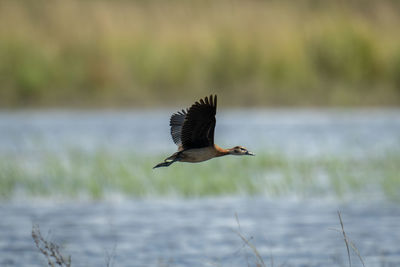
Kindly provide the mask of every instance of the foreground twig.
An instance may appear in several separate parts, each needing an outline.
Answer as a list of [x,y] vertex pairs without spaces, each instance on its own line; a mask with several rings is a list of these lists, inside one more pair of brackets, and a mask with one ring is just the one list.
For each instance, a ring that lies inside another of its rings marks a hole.
[[344,241],[346,245],[347,252],[349,264],[350,267],[352,266],[351,261],[351,259],[349,247],[349,243],[345,232],[344,229],[343,221],[342,220],[340,211],[337,211],[341,226],[342,232],[344,239]]
[[257,262],[256,265],[258,267],[266,267],[266,265],[263,260],[256,247],[251,243],[249,241],[241,232],[241,229],[238,216],[236,212],[235,215],[238,224],[239,230],[240,231],[236,231],[236,232],[245,244],[250,248],[251,248],[256,257]]
[[359,251],[352,240],[348,238],[348,237],[345,231],[344,230],[344,226],[341,215],[340,211],[337,211],[338,215],[341,226],[341,230],[337,229],[331,229],[342,233],[346,246],[349,264],[350,267],[352,266],[350,254],[350,247],[351,247],[358,257],[363,266],[365,267],[365,264],[363,259]]
[[114,245],[112,250],[111,252],[105,251],[106,255],[105,254],[105,259],[106,267],[113,267],[114,265],[114,260],[116,252],[116,245]]
[[32,230],[32,237],[34,241],[36,246],[42,254],[46,257],[48,265],[52,267],[59,266],[66,267],[70,267],[71,265],[71,257],[69,256],[66,258],[63,257],[59,250],[59,246],[56,244],[43,238],[43,236],[42,236],[38,225],[33,225]]

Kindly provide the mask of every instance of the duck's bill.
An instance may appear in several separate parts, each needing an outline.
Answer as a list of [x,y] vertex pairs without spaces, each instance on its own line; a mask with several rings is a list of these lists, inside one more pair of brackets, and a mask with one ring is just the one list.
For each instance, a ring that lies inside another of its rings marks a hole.
[[248,151],[247,150],[246,155],[255,156],[255,153]]

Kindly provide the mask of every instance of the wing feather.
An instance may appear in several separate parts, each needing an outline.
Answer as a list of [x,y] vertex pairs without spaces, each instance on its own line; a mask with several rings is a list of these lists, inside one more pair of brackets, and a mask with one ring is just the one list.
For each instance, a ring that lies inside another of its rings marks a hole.
[[198,148],[210,146],[214,145],[214,133],[216,121],[215,117],[216,113],[217,101],[217,96],[210,95],[210,96],[195,102],[187,111],[186,115],[185,115],[183,124],[180,130],[181,133],[180,138],[183,149],[194,148]]
[[174,142],[178,147],[182,145],[181,138],[181,134],[182,128],[187,112],[187,110],[182,109],[182,110],[177,112],[172,115],[170,119],[171,133],[172,138]]

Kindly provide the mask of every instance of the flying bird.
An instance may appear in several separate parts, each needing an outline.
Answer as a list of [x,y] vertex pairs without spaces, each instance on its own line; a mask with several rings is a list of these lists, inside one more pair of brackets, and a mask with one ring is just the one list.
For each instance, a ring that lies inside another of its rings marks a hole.
[[170,119],[171,135],[174,142],[178,147],[178,151],[152,168],[167,167],[173,163],[178,161],[195,163],[205,161],[217,157],[228,155],[249,155],[254,156],[255,154],[249,151],[244,146],[236,146],[232,148],[226,149],[220,147],[214,143],[214,131],[216,123],[215,114],[216,116],[217,100],[217,96],[210,95],[210,96],[195,102],[190,108],[179,111],[173,114]]

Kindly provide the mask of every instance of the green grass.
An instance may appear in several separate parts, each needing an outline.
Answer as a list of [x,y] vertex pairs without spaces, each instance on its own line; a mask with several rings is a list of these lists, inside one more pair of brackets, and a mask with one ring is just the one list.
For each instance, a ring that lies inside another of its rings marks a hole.
[[304,198],[331,196],[337,198],[356,199],[369,198],[377,196],[398,201],[400,194],[400,152],[395,152],[358,159],[347,157],[295,158],[277,154],[262,154],[255,157],[228,157],[215,159],[198,164],[176,163],[167,168],[151,169],[155,164],[162,160],[163,156],[140,156],[129,153],[112,153],[103,149],[93,153],[82,152],[78,149],[72,149],[67,153],[59,155],[48,153],[34,159],[20,157],[2,156],[0,162],[0,199],[10,199],[21,194],[36,197],[58,197],[73,198],[86,197],[98,199],[118,194],[128,197],[193,197],[239,195],[263,195],[271,197],[286,196]]
[[199,97],[212,93],[224,94],[225,105],[251,106],[256,105],[343,106],[400,105],[400,38],[398,32],[400,24],[400,4],[396,1],[313,1],[309,0],[291,1],[134,1],[102,0],[80,1],[20,1],[6,0],[0,2],[0,107],[103,106],[119,106],[174,105],[177,101],[193,101],[193,96]]

